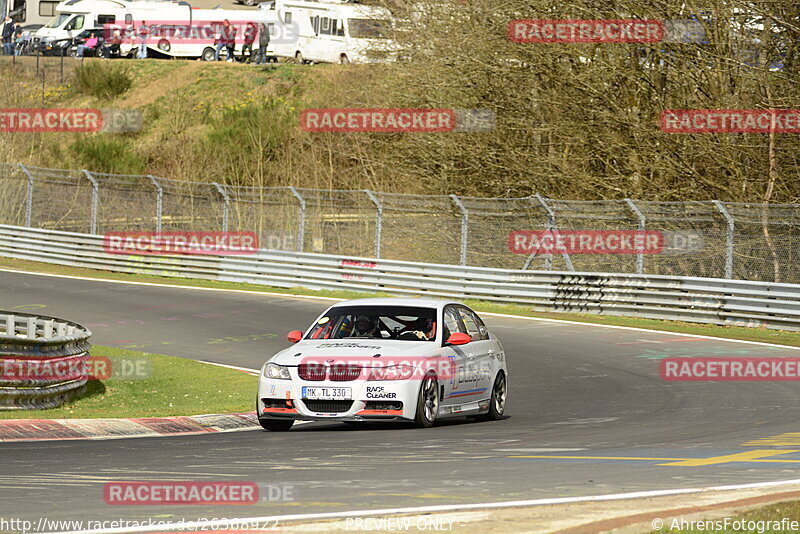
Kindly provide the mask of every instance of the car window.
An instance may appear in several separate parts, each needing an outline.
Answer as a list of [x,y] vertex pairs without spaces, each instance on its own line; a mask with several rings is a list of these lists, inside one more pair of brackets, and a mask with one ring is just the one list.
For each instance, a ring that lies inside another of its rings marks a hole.
[[79,30],[83,28],[84,22],[84,15],[79,15],[74,18],[66,25],[65,29],[70,30]]
[[444,324],[443,339],[445,342],[451,334],[458,332],[466,333],[463,328],[459,320],[457,311],[451,306],[447,306],[444,311],[443,320]]
[[432,308],[423,308],[407,306],[339,306],[331,308],[326,315],[320,318],[308,334],[306,339],[345,339],[352,338],[385,339],[412,341],[434,341],[436,337],[436,310]]
[[488,339],[488,333],[484,325],[482,325],[482,321],[470,310],[466,308],[460,307],[458,309],[462,320],[466,327],[467,332],[474,341]]

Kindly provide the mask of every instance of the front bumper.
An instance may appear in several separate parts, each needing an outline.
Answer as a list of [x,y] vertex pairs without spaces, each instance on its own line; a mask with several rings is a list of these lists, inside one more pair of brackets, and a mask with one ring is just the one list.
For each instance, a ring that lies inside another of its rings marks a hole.
[[[359,380],[347,381],[321,381],[283,380],[268,379],[261,376],[259,384],[257,403],[257,414],[261,418],[287,419],[317,421],[331,420],[350,421],[382,420],[387,421],[413,420],[416,412],[416,401],[420,384],[418,380],[374,381]],[[339,388],[348,387],[352,389],[351,399],[344,401],[316,401],[302,398],[302,386]]]

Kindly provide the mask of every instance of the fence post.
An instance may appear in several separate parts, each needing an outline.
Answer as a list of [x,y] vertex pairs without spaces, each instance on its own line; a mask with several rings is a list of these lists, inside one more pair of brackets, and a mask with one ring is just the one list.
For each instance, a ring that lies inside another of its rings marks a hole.
[[97,221],[98,199],[99,188],[96,180],[89,171],[84,169],[82,171],[86,177],[92,184],[91,216],[90,229],[90,234],[97,234]]
[[454,194],[451,194],[450,197],[454,204],[457,206],[461,213],[461,230],[460,253],[460,265],[466,265],[467,261],[468,232],[469,216],[468,210],[458,197]]
[[[552,232],[557,232],[558,228],[555,221],[555,214],[551,208],[540,194],[538,192],[534,197],[542,207],[546,210],[547,216],[547,229]],[[569,255],[570,254],[562,253],[562,257],[564,258],[568,271],[575,271]],[[552,270],[552,254],[545,254],[545,266],[546,270]],[[523,270],[527,270],[534,258],[537,252],[535,249],[528,258],[523,266]]]
[[32,173],[28,170],[26,166],[19,162],[19,166],[23,172],[27,175],[28,181],[26,198],[25,226],[30,228],[32,219],[32,205],[33,197],[34,177]]
[[[625,201],[629,207],[631,209],[638,219],[638,227],[639,231],[644,231],[646,228],[646,218],[635,203],[630,198],[626,198]],[[637,252],[636,267],[636,274],[643,274],[643,252]]]
[[381,256],[382,221],[383,208],[381,201],[369,190],[364,190],[365,193],[374,204],[376,208],[376,220],[375,243],[375,256],[378,260]]
[[733,258],[734,240],[735,220],[721,201],[713,200],[714,204],[726,220],[727,225],[726,246],[726,254],[725,277],[727,279],[733,279]]
[[305,200],[293,186],[288,186],[288,188],[299,202],[300,214],[300,218],[298,228],[298,239],[297,252],[303,252],[304,250],[305,216],[306,206]]
[[162,227],[163,188],[154,176],[150,175],[146,175],[157,190],[156,215],[156,232],[161,234]]
[[223,207],[222,230],[223,232],[227,232],[229,227],[229,210],[230,198],[222,185],[213,181],[213,184],[223,199]]

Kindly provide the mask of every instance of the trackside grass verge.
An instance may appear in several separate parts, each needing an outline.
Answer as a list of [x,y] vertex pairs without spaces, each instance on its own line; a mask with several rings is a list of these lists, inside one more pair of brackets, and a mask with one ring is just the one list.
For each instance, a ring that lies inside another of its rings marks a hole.
[[[763,328],[728,327],[662,320],[582,314],[546,312],[535,311],[531,307],[515,304],[503,304],[474,300],[465,300],[467,304],[482,312],[495,313],[581,322],[602,325],[612,325],[665,331],[795,346],[800,347],[800,333],[774,330]],[[384,293],[376,293],[326,290],[314,291],[298,287],[294,288],[279,288],[254,284],[165,277],[153,275],[120,273],[50,264],[39,262],[0,257],[0,267],[25,271],[83,277],[105,280],[136,282],[192,287],[301,295],[312,297],[323,297],[343,299],[358,298],[373,296],[390,296]]]
[[[678,533],[685,534],[698,534],[712,532],[720,534],[748,533],[773,534],[795,532],[788,524],[788,529],[781,529],[781,521],[784,520],[800,522],[800,501],[787,501],[773,504],[758,508],[745,513],[730,517],[729,527],[725,529],[724,518],[704,520],[703,530],[688,528],[690,529],[671,528],[679,525],[671,519],[665,520],[663,529],[651,531],[651,534]],[[739,527],[745,527],[736,530],[732,529],[734,524]],[[692,517],[696,524],[701,521]]]
[[257,385],[257,377],[236,370],[206,364],[183,358],[133,351],[94,344],[91,351],[93,357],[109,358],[112,368],[122,362],[147,361],[141,368],[149,370],[148,377],[132,380],[90,380],[86,394],[81,398],[54,409],[0,411],[0,419],[45,419],[161,417],[218,413],[240,413],[253,411]]

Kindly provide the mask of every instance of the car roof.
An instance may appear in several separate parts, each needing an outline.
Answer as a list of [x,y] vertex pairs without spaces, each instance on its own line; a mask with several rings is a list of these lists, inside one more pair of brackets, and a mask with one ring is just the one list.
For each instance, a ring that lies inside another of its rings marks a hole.
[[440,308],[447,304],[458,302],[443,299],[423,298],[398,297],[396,298],[368,298],[348,300],[334,304],[333,307],[348,306],[406,306],[430,308]]

